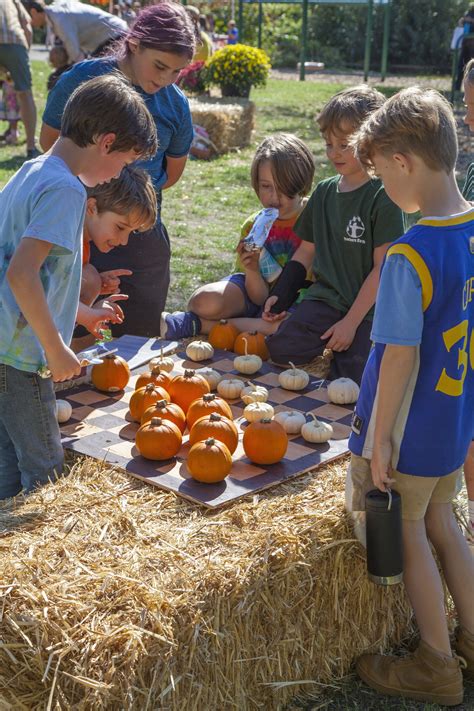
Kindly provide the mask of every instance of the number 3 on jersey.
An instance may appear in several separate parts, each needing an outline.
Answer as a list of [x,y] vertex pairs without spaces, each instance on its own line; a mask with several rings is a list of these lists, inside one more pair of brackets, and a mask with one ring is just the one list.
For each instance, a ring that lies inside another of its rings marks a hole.
[[462,395],[464,382],[469,365],[474,370],[474,328],[471,332],[469,342],[469,355],[468,352],[468,320],[466,319],[455,326],[443,332],[443,339],[445,347],[448,352],[458,343],[462,344],[457,348],[458,356],[457,368],[461,370],[460,376],[456,378],[449,376],[444,367],[435,389],[449,396],[457,397]]

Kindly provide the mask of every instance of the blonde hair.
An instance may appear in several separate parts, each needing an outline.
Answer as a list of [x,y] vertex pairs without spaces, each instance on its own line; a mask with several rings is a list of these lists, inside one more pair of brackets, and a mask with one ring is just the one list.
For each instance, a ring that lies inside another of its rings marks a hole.
[[92,188],[87,188],[88,198],[95,198],[98,213],[111,212],[124,216],[135,214],[141,221],[138,231],[142,232],[151,229],[157,220],[157,203],[156,194],[151,179],[145,171],[131,166],[127,166],[122,169],[119,177],[107,183],[100,184]]
[[466,65],[464,71],[463,78],[463,82],[466,82],[470,84],[470,85],[474,85],[474,59],[471,59]]
[[411,153],[421,158],[428,168],[437,171],[444,171],[449,174],[454,168],[456,162],[458,149],[455,120],[450,104],[438,91],[432,89],[428,90],[417,87],[410,87],[399,92],[385,102],[383,106],[371,115],[367,119],[351,140],[357,157],[365,166],[371,166],[373,155],[378,152],[387,155],[398,153]]
[[384,94],[371,87],[364,84],[343,90],[335,94],[325,105],[316,119],[322,134],[344,134],[351,133],[357,129],[369,115],[381,106],[385,100]]
[[257,148],[251,167],[251,182],[254,190],[258,196],[259,166],[267,160],[270,164],[272,175],[277,191],[286,196],[292,198],[297,195],[304,196],[310,192],[315,170],[313,155],[304,142],[295,135],[287,133],[281,133],[265,138]]

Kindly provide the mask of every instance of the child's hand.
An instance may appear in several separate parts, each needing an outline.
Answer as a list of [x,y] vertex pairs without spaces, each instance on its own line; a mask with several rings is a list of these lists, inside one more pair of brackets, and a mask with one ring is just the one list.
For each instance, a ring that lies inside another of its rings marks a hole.
[[132,275],[133,271],[126,269],[117,269],[115,270],[105,271],[100,273],[101,283],[100,294],[115,294],[119,292],[120,284],[120,277],[123,276]]
[[60,347],[56,350],[46,352],[47,366],[51,373],[51,376],[54,382],[60,382],[70,379],[75,376],[80,374],[81,370],[80,362],[74,352],[62,342]]
[[331,326],[321,337],[322,340],[329,339],[325,347],[337,352],[347,350],[351,345],[354,339],[357,328],[345,317]]
[[86,327],[88,331],[98,338],[100,338],[100,330],[107,322],[116,323],[122,323],[124,319],[124,315],[122,310],[119,305],[115,302],[128,299],[128,296],[123,294],[115,294],[104,300],[99,301],[92,307],[88,311],[81,320],[82,325]]
[[382,443],[374,443],[371,465],[372,479],[374,484],[380,491],[384,492],[393,485],[396,481],[390,476],[392,471],[391,463],[392,449],[392,445],[390,441]]
[[239,253],[240,261],[245,271],[259,272],[259,264],[260,250],[255,250],[249,251],[242,249]]
[[270,309],[278,300],[278,296],[269,296],[264,305],[262,315],[262,319],[269,322],[276,322],[285,319],[287,315],[287,311],[282,311],[279,313],[271,313]]

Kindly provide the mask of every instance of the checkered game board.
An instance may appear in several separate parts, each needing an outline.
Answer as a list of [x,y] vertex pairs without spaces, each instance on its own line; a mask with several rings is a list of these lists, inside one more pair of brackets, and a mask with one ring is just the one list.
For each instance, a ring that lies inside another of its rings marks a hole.
[[[151,461],[140,456],[134,444],[138,424],[131,422],[128,413],[128,404],[138,376],[147,366],[134,370],[126,390],[121,393],[108,394],[99,392],[87,384],[61,395],[71,403],[73,410],[70,420],[61,427],[64,446],[76,452],[119,466],[133,476],[159,487],[211,508],[217,508],[229,502],[273,486],[343,456],[348,450],[347,444],[352,414],[352,406],[338,406],[330,403],[324,383],[313,378],[305,389],[300,391],[287,391],[278,386],[278,374],[282,370],[265,362],[261,370],[251,378],[252,382],[263,385],[269,390],[269,403],[278,411],[293,409],[315,414],[317,418],[332,423],[335,438],[324,444],[310,444],[298,435],[290,435],[286,455],[280,462],[272,465],[255,465],[245,455],[241,441],[246,422],[242,415],[245,404],[240,400],[228,401],[241,434],[238,448],[233,456],[233,467],[227,478],[218,484],[203,484],[191,478],[186,465],[187,454],[189,450],[188,435],[184,434],[182,447],[177,456],[171,460],[160,462]],[[184,352],[174,355],[176,362],[175,372],[209,366],[226,376],[247,379],[232,368],[234,354],[217,350],[212,360],[197,363],[187,360]]]

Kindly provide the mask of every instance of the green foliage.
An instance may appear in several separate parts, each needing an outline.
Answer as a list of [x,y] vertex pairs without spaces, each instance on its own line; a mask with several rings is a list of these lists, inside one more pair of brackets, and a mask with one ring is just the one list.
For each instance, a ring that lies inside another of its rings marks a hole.
[[[426,66],[430,71],[449,72],[451,64],[450,39],[457,22],[467,9],[470,2],[464,0],[392,0],[390,9],[391,21],[389,48],[389,63],[393,65],[407,65]],[[330,69],[345,66],[362,66],[364,56],[368,6],[341,5],[311,5],[309,11],[307,60],[324,61]],[[301,47],[301,4],[263,4],[262,47],[268,52],[273,66],[295,66],[300,57]],[[376,6],[373,17],[372,67],[379,68],[381,59],[383,37],[384,7]],[[244,21],[243,42],[256,45],[258,41],[258,4],[244,5]],[[227,8],[212,12],[218,17],[223,16],[222,25],[229,19]]]

